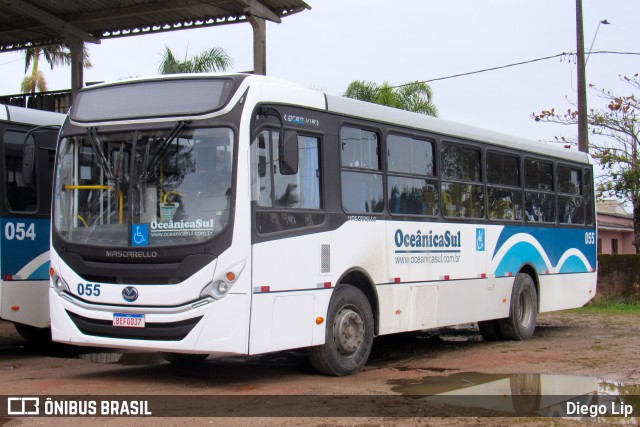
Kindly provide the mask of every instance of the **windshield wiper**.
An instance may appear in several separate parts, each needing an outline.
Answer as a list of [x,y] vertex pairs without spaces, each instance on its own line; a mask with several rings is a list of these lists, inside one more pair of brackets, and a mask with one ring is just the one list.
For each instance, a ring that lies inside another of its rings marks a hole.
[[190,122],[186,121],[180,121],[176,123],[176,124],[163,142],[159,150],[151,160],[147,166],[146,161],[146,154],[145,157],[145,163],[144,168],[139,178],[139,182],[145,184],[151,172],[159,161],[164,155],[171,144],[177,137],[180,133]]
[[87,128],[87,133],[91,144],[98,157],[98,160],[105,174],[110,185],[115,185],[116,180],[110,167],[107,160],[97,135],[96,128],[92,127]]

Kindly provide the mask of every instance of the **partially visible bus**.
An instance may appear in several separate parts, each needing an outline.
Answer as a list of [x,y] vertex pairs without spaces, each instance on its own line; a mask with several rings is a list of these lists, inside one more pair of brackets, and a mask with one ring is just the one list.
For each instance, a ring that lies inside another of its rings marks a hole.
[[59,130],[66,116],[62,114],[0,104],[0,168],[1,172],[0,229],[0,318],[14,323],[17,330],[24,338],[34,341],[49,339],[49,310],[48,306],[50,221],[51,195],[56,142]]
[[50,299],[53,340],[72,344],[163,351],[173,360],[194,360],[213,353],[256,354],[308,346],[313,367],[328,375],[345,375],[363,369],[375,336],[478,321],[485,338],[520,340],[533,336],[537,313],[585,305],[596,293],[596,236],[592,162],[586,154],[359,101],[328,95],[268,77],[241,75],[186,75],[139,79],[81,89],[60,135],[57,154],[53,213]]

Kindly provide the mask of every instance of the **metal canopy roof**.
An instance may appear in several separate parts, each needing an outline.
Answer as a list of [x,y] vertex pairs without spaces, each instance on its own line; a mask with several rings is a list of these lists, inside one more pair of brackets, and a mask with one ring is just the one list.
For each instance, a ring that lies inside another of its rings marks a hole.
[[29,47],[35,47],[78,40],[83,42],[98,43],[102,39],[156,33],[176,30],[248,22],[250,16],[280,23],[281,18],[310,8],[303,0],[80,0],[76,1],[62,0],[0,0],[0,52],[19,50]]
[[70,47],[71,59],[71,90],[74,95],[83,85],[82,43],[100,43],[101,39],[139,35],[178,30],[248,22],[253,28],[254,73],[266,75],[266,20],[281,23],[281,18],[311,8],[302,0],[75,0],[0,0],[0,53],[53,44],[65,43]]

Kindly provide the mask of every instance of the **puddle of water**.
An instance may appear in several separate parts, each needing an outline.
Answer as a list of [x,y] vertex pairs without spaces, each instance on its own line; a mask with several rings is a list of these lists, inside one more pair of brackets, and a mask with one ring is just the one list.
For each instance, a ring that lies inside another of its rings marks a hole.
[[131,366],[147,366],[160,364],[166,362],[159,353],[129,353],[107,352],[102,352],[100,353],[83,353],[78,355],[78,358],[96,363],[105,364],[117,364]]
[[118,363],[123,354],[119,353],[83,353],[78,355],[79,359],[90,361],[96,363],[106,364],[113,363]]
[[428,377],[417,380],[403,380],[391,381],[393,392],[423,400],[427,403],[448,405],[465,408],[473,408],[486,411],[522,415],[572,417],[634,425],[640,421],[640,385],[628,385],[600,380],[594,377],[542,374],[508,374],[456,373],[448,376]]
[[445,342],[479,342],[484,341],[475,324],[463,324],[444,328],[440,328],[429,330],[421,331],[417,337],[417,339],[436,339]]
[[0,345],[0,351],[21,350],[25,347],[22,345],[14,345],[8,344],[10,345]]
[[453,369],[443,368],[423,368],[403,367],[397,367],[396,369],[401,372],[416,371],[428,371],[440,373],[451,371]]
[[480,342],[484,340],[481,335],[477,334],[472,335],[443,335],[439,337],[441,341],[448,342]]

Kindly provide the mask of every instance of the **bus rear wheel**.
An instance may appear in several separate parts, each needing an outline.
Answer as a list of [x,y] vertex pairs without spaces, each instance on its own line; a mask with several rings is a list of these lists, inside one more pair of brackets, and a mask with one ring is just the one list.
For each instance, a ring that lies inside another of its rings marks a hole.
[[499,320],[500,331],[505,340],[522,340],[530,338],[533,334],[536,326],[538,307],[537,292],[533,280],[530,275],[523,273],[519,273],[516,277],[512,293],[509,317]]
[[333,376],[341,376],[351,374],[360,371],[366,363],[371,351],[374,332],[374,323],[372,311],[368,300],[362,291],[350,285],[343,285],[336,288],[330,302],[328,310],[324,345],[309,348],[309,358],[314,368],[321,373]]

